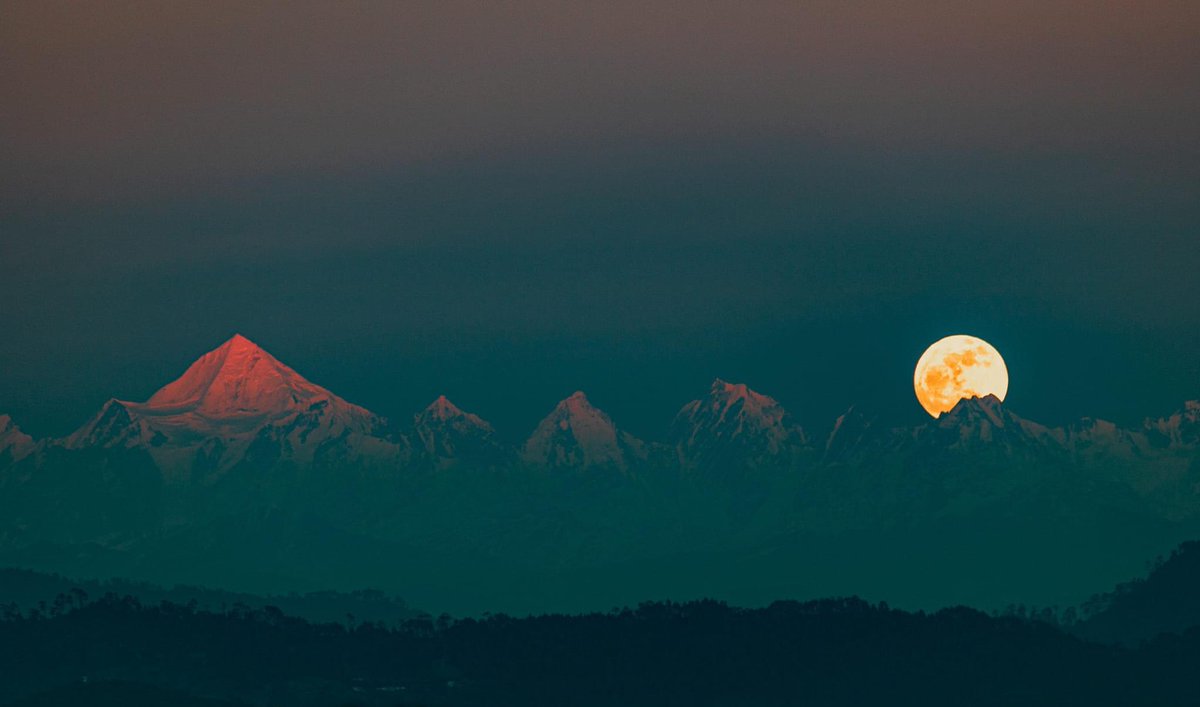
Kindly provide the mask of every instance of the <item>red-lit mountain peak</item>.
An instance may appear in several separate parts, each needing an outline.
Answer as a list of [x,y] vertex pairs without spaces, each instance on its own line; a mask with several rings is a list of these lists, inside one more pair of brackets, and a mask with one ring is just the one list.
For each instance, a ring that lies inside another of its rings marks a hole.
[[331,393],[311,383],[260,347],[239,334],[194,362],[181,377],[157,391],[144,405],[146,411],[156,414],[194,412],[211,419],[245,416],[271,416],[288,413],[316,402],[336,398]]
[[559,402],[547,417],[542,420],[524,446],[522,454],[525,461],[553,468],[611,466],[625,470],[633,457],[642,455],[644,443],[617,429],[608,415],[593,406],[582,391],[577,391],[569,397]]
[[414,424],[419,436],[423,439],[436,432],[449,431],[458,434],[477,434],[481,433],[492,434],[492,426],[475,414],[464,411],[458,407],[442,394],[414,418]]
[[786,465],[794,453],[806,444],[804,431],[794,424],[782,406],[774,399],[751,390],[744,384],[729,383],[719,378],[714,380],[706,397],[690,402],[681,409],[672,424],[671,430],[681,462],[687,467],[748,468]]
[[7,457],[12,460],[20,459],[30,452],[34,446],[34,440],[19,429],[8,414],[0,415],[0,458]]
[[711,386],[709,398],[705,403],[712,414],[716,415],[719,422],[725,422],[731,414],[744,418],[754,419],[764,426],[778,425],[782,422],[786,414],[778,402],[768,396],[755,392],[742,383],[735,384],[716,378]]
[[469,415],[459,408],[444,395],[440,395],[418,416],[427,419],[444,421]]
[[791,425],[787,413],[779,403],[772,398],[749,389],[747,385],[730,383],[718,378],[713,381],[707,398],[693,401],[684,407],[676,417],[675,429],[689,438],[710,436],[716,438],[731,439],[745,435],[763,437],[773,451],[788,438],[796,435],[803,436],[801,431]]
[[145,403],[110,401],[93,419],[63,441],[67,447],[137,447],[147,449],[162,468],[176,475],[196,469],[197,459],[208,459],[204,464],[219,472],[240,462],[253,443],[258,445],[260,459],[285,459],[299,463],[310,463],[319,451],[325,455],[388,457],[401,453],[400,446],[382,438],[385,421],[365,409],[348,402],[309,381],[240,334],[194,361],[181,377],[160,389]]

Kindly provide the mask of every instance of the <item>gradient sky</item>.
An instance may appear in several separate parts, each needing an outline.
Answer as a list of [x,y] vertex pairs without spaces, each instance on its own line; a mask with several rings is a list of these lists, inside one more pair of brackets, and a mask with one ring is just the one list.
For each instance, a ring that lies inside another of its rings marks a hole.
[[441,393],[493,421],[504,435],[520,439],[557,400],[580,388],[636,435],[660,437],[672,415],[719,375],[779,398],[807,426],[823,430],[850,403],[868,404],[902,423],[923,415],[911,392],[911,369],[925,345],[948,333],[975,333],[999,347],[1013,375],[1008,404],[1020,414],[1056,424],[1087,414],[1131,423],[1200,396],[1200,9],[1196,2],[1040,2],[794,3],[411,3],[2,3],[0,13],[0,407],[35,434],[62,434],[80,423],[108,397],[141,400],[233,333],[242,332],[314,381],[384,415],[408,416]]

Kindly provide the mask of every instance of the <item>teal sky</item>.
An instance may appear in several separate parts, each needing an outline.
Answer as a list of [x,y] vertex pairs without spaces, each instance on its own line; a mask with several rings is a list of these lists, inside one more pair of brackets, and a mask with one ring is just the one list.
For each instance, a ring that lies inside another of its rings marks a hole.
[[474,4],[342,6],[304,5],[250,11],[220,2],[193,9],[118,3],[101,9],[43,2],[0,9],[0,332],[0,408],[36,434],[63,434],[110,396],[141,400],[234,332],[242,332],[320,385],[388,416],[410,415],[442,392],[518,439],[559,399],[580,388],[636,435],[659,436],[676,410],[720,375],[779,398],[806,426],[822,429],[850,403],[868,404],[901,422],[922,414],[910,392],[912,366],[925,345],[948,333],[975,333],[999,347],[1013,375],[1009,403],[1022,415],[1055,423],[1086,414],[1134,422],[1200,396],[1200,198],[1200,11],[1187,2],[1093,3],[1052,1],[983,10],[930,1],[851,11],[839,3],[761,3],[751,9],[662,2],[653,11],[618,3],[587,11],[537,3],[487,11]]

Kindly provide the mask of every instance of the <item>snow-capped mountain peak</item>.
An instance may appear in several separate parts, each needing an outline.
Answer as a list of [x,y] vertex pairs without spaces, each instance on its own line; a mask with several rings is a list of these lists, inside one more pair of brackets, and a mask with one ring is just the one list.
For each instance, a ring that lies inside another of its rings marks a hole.
[[[440,395],[418,415],[427,419],[444,421],[470,415],[459,408],[444,395]],[[469,417],[475,417],[473,414]]]
[[523,447],[522,456],[527,463],[553,468],[574,467],[613,466],[623,471],[640,453],[644,443],[617,429],[608,415],[593,406],[582,391],[577,391],[569,397],[559,402],[551,413],[541,421]]
[[582,391],[577,391],[559,403],[548,419],[555,421],[555,426],[561,430],[570,430],[579,443],[596,446],[609,444],[615,439],[616,429],[609,416],[593,406]]
[[559,402],[556,406],[555,412],[560,412],[567,416],[579,416],[592,417],[604,414],[592,405],[583,391],[575,391],[573,394]]
[[216,349],[207,353],[191,365],[181,377],[158,390],[143,406],[144,410],[160,414],[191,412],[213,419],[251,415],[272,416],[286,414],[308,406],[317,401],[335,399],[331,393],[313,384],[248,339],[238,333]]
[[259,460],[286,459],[302,463],[312,462],[317,454],[343,453],[353,456],[391,456],[400,452],[397,446],[382,439],[383,419],[312,383],[243,336],[237,335],[199,358],[179,378],[158,390],[145,404],[111,399],[91,420],[61,443],[68,448],[99,447],[145,448],[168,476],[187,476],[195,472],[212,473],[227,469],[241,462],[253,444]]
[[452,423],[464,428],[476,428],[491,433],[492,429],[491,425],[475,414],[463,411],[442,394],[414,418],[417,427],[441,425],[448,423]]
[[751,390],[745,383],[731,383],[718,378],[712,382],[710,389],[710,402],[715,411],[719,406],[721,418],[726,416],[735,404],[742,403],[742,410],[751,415],[764,416],[774,420],[782,419],[783,413],[782,409],[774,399]]
[[712,383],[707,398],[692,401],[681,409],[671,427],[681,459],[686,465],[697,466],[716,464],[731,464],[757,466],[779,463],[781,457],[807,444],[803,430],[792,423],[787,413],[777,401],[750,389],[744,384],[729,383],[719,378]]
[[501,446],[495,441],[492,426],[477,415],[463,411],[442,394],[413,419],[416,439],[420,442],[419,452],[424,454],[427,461],[436,469],[447,469],[464,463],[479,466],[494,466],[503,462]]

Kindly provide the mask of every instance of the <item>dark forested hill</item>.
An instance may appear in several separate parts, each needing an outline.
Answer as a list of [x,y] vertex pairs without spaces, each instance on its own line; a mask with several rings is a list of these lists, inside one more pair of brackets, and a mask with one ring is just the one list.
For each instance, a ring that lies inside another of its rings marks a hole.
[[[1131,650],[1085,642],[1044,624],[957,608],[927,614],[900,611],[854,599],[776,603],[764,609],[736,609],[717,602],[659,603],[602,614],[516,618],[497,616],[462,621],[415,619],[391,629],[376,625],[312,624],[271,609],[212,612],[169,604],[150,606],[111,596],[53,615],[8,613],[0,623],[0,704],[52,704],[54,695],[86,694],[132,683],[194,699],[241,700],[251,704],[328,705],[808,705],[1008,705],[1197,704],[1200,688],[1193,678],[1195,661],[1200,657],[1200,634],[1190,634]],[[71,704],[105,704],[100,698],[71,700]]]
[[1200,541],[1181,544],[1168,558],[1159,561],[1145,578],[1136,579],[1118,586],[1114,591],[1094,597],[1085,608],[1085,618],[1071,628],[1075,634],[1091,640],[1132,644],[1166,633],[1179,633],[1189,628],[1200,626]]
[[253,609],[272,606],[289,615],[315,622],[336,622],[355,621],[380,622],[390,625],[413,617],[419,614],[402,600],[374,590],[347,592],[324,591],[278,595],[259,595],[186,585],[178,585],[168,588],[145,582],[116,579],[98,580],[77,580],[54,574],[14,568],[0,568],[0,605],[14,605],[21,610],[39,609],[44,612],[54,611],[56,601],[61,606],[68,599],[73,604],[110,594],[132,597],[149,606],[165,601],[181,605],[195,604],[198,609],[220,610],[238,605]]
[[194,697],[178,691],[164,689],[137,683],[109,682],[78,682],[71,685],[30,696],[11,703],[5,707],[128,707],[244,707],[245,703]]

